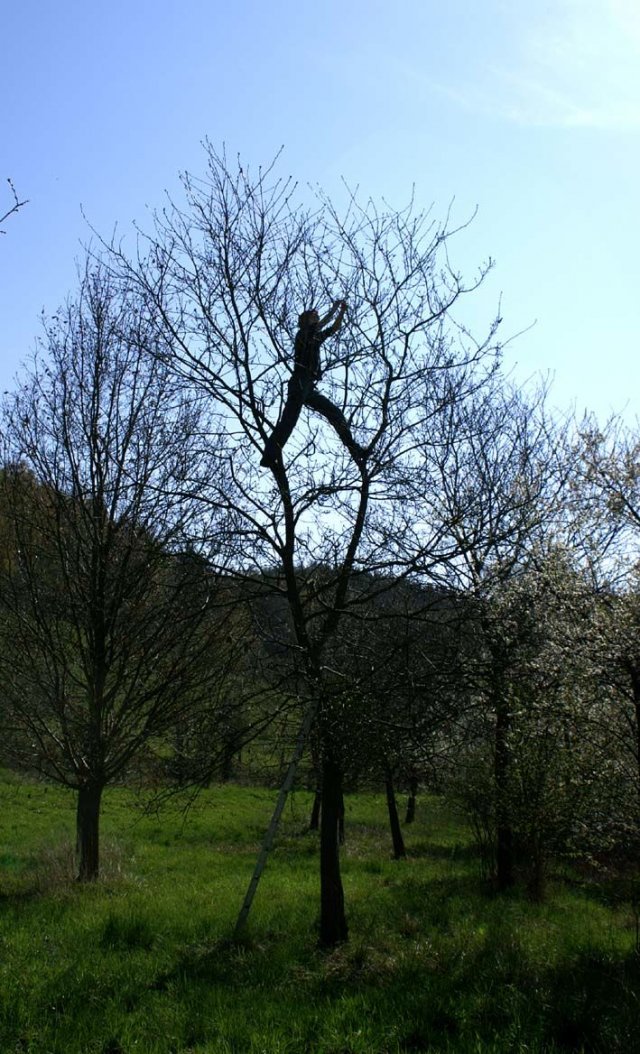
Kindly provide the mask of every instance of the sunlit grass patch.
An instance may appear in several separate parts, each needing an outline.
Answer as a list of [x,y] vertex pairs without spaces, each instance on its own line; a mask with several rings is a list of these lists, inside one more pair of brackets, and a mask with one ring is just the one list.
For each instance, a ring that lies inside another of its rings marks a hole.
[[40,1054],[272,1054],[401,1054],[412,1051],[579,1052],[632,1052],[636,1041],[640,965],[630,905],[577,885],[551,884],[547,903],[531,904],[521,889],[499,898],[481,878],[468,831],[437,799],[423,798],[416,822],[405,829],[409,858],[393,861],[383,795],[362,794],[348,797],[343,865],[351,941],[329,953],[318,951],[318,838],[307,830],[311,796],[299,792],[292,799],[258,893],[246,937],[236,944],[229,938],[274,799],[273,791],[229,786],[210,788],[185,816],[176,803],[156,815],[146,813],[132,793],[116,788],[105,794],[103,877],[88,889],[73,882],[74,796],[42,784],[0,783],[2,868],[0,872],[0,1051]]

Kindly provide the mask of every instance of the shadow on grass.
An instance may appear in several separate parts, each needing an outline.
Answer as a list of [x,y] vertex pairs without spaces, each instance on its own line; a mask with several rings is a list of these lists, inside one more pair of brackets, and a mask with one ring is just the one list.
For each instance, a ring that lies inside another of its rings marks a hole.
[[640,910],[640,875],[597,875],[577,880],[563,876],[565,883],[578,889],[581,895],[593,902],[609,908],[614,908],[624,905],[635,905],[636,909]]
[[17,907],[35,900],[42,895],[38,885],[21,883],[12,889],[8,889],[0,890],[0,905],[8,907]]
[[321,1006],[338,1006],[342,1000],[361,995],[372,1015],[401,1022],[399,1051],[445,1050],[460,1051],[487,1049],[506,1052],[520,1050],[582,1054],[630,1054],[638,1050],[638,994],[640,990],[640,957],[635,954],[618,958],[587,952],[558,966],[537,968],[524,961],[517,947],[501,945],[503,934],[489,934],[485,944],[471,953],[444,959],[402,961],[390,948],[354,942],[328,953],[311,953],[301,961],[289,961],[287,970],[273,963],[274,943],[219,941],[206,947],[186,949],[174,969],[158,976],[148,990],[186,994],[195,985],[215,986],[227,991],[230,999],[241,992],[264,987],[265,981],[282,972],[276,986],[283,1013],[318,1011]]
[[[240,942],[206,939],[181,947],[156,975],[96,976],[92,980],[91,1014],[114,1022],[114,1006],[123,1020],[133,1012],[146,1022],[169,1011],[193,1031],[180,1036],[180,1050],[208,1042],[214,1034],[209,1004],[218,1007],[228,1028],[242,1029],[245,1018],[261,1036],[276,1027],[288,1050],[337,1052],[436,1051],[551,1054],[632,1054],[640,1050],[637,1036],[640,956],[607,954],[602,951],[569,949],[553,966],[527,954],[517,926],[526,926],[526,901],[518,893],[500,899],[469,877],[452,877],[422,882],[407,877],[408,888],[393,888],[394,913],[411,913],[417,925],[404,932],[388,911],[389,899],[365,907],[374,922],[376,912],[386,911],[386,925],[353,926],[353,942],[323,954],[313,947],[313,933],[266,930]],[[103,920],[97,939],[101,952],[126,957],[152,949],[157,937],[146,915],[115,908]],[[343,1014],[352,1006],[349,1022],[363,1020],[368,1036],[394,1035],[393,1043],[334,1047],[324,1040],[317,1047],[284,1042],[292,1023],[312,1036],[331,1018],[337,1031],[344,1026]],[[50,1017],[53,1006],[60,1021],[76,1022],[86,1010],[87,975],[72,967],[54,979],[45,999]],[[131,1052],[133,1048],[116,1033],[105,1032],[105,1050]],[[228,1049],[250,1049],[238,1039]],[[519,919],[509,916],[515,906]]]
[[469,862],[477,864],[480,858],[477,847],[469,843],[436,843],[424,840],[412,845],[409,851],[409,855],[414,858],[452,861],[457,862]]

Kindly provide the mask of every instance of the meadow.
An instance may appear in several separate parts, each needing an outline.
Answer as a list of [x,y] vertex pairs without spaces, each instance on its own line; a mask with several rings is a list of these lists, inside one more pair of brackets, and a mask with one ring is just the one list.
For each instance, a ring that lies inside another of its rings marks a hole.
[[311,796],[300,791],[292,796],[242,943],[229,939],[275,794],[270,790],[227,785],[206,790],[186,815],[175,805],[155,814],[145,813],[129,790],[114,788],[105,794],[103,826],[103,875],[98,883],[83,887],[73,881],[74,796],[64,790],[6,775],[0,784],[0,1051],[5,1054],[395,1054],[402,1052],[640,1052],[640,958],[637,913],[625,888],[604,874],[573,874],[565,867],[552,874],[546,903],[532,904],[521,890],[497,898],[482,877],[471,836],[464,822],[434,797],[421,799],[415,823],[405,829],[409,858],[392,861],[383,796],[362,793],[347,797],[343,874],[350,930],[350,943],[328,953],[317,949],[318,837],[306,830]]

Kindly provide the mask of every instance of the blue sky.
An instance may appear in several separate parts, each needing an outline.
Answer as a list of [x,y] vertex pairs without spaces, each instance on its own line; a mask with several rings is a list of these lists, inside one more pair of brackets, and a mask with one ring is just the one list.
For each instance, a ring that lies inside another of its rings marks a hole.
[[[29,205],[5,223],[0,242],[0,388],[9,388],[20,361],[31,353],[42,308],[51,313],[75,285],[75,264],[90,233],[80,210],[108,238],[116,225],[125,237],[134,219],[144,224],[148,209],[161,204],[164,189],[175,190],[179,170],[203,171],[203,137],[254,164],[267,161],[284,144],[282,171],[339,195],[341,178],[400,207],[415,184],[416,201],[442,215],[453,199],[453,218],[464,221],[478,205],[477,219],[458,240],[453,262],[470,275],[490,255],[497,264],[470,312],[480,330],[501,296],[506,335],[536,325],[507,348],[506,363],[522,379],[538,372],[555,374],[554,400],[560,407],[593,408],[602,418],[619,409],[635,420],[640,376],[639,216],[640,150],[640,0],[482,0],[384,0],[289,0],[220,2],[151,0],[96,2],[22,0],[4,11],[1,86],[3,107],[0,178],[10,177]],[[8,186],[0,206],[11,204]]]

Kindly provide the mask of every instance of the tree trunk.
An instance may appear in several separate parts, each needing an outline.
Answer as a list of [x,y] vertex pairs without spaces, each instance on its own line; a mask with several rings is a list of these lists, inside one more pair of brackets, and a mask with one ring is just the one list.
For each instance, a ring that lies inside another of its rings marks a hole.
[[534,843],[531,848],[530,871],[528,885],[528,893],[529,897],[533,902],[542,903],[545,898],[546,861],[543,845]]
[[503,892],[514,884],[513,850],[513,834],[510,823],[508,793],[509,764],[510,762],[508,736],[510,724],[509,702],[499,696],[496,705],[495,753],[494,765],[496,796],[496,882],[498,891]]
[[409,795],[408,795],[406,811],[405,822],[407,824],[414,822],[415,816],[417,790],[418,788],[418,781],[416,776],[411,776],[409,783]]
[[636,762],[638,774],[638,794],[640,799],[640,670],[635,667],[631,668],[631,675],[636,726],[635,730],[636,740]]
[[[309,822],[309,831],[318,831],[319,827],[319,819],[321,816],[323,801],[323,793],[321,787],[318,787],[313,797],[313,804],[311,807],[311,818]],[[337,839],[341,845],[345,845],[345,800],[344,795],[341,795],[340,810],[337,815]]]
[[508,823],[502,823],[497,826],[496,839],[496,882],[498,891],[502,893],[514,884],[513,865],[513,833]]
[[341,787],[340,795],[340,799],[338,813],[338,837],[339,845],[343,845],[345,841],[345,808],[343,791]]
[[342,775],[339,766],[330,757],[323,762],[322,800],[320,830],[321,836],[321,899],[320,946],[330,948],[348,939],[348,930],[344,908],[344,896],[340,871],[338,832],[342,799]]
[[78,791],[77,814],[77,838],[76,843],[79,866],[77,880],[81,882],[95,881],[99,874],[99,826],[102,786],[98,784],[88,784],[80,787]]
[[315,791],[309,825],[309,831],[315,831],[319,830],[319,825],[321,808],[322,792],[319,786]]
[[233,775],[233,771],[234,749],[233,744],[229,744],[224,747],[222,760],[220,777],[222,782],[226,783],[230,781]]
[[394,859],[401,859],[406,857],[406,851],[400,825],[395,794],[391,770],[387,769],[385,776],[385,784],[386,796],[392,839]]

